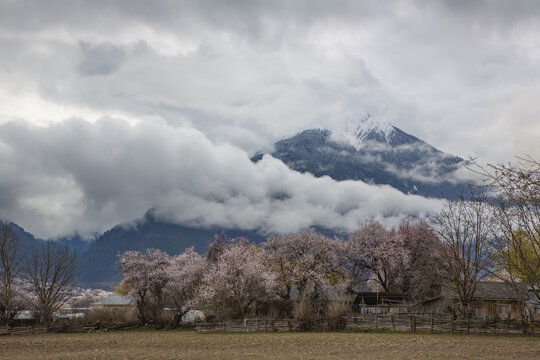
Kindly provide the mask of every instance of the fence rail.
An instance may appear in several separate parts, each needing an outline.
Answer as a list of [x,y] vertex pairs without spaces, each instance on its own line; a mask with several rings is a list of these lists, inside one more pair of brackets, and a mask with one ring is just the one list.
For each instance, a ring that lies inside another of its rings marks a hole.
[[[410,332],[463,333],[476,333],[529,334],[540,335],[540,321],[528,322],[516,320],[508,320],[488,321],[469,319],[463,320],[454,318],[449,314],[427,313],[391,313],[387,314],[363,314],[347,317],[345,321],[345,329],[352,330],[388,330]],[[244,320],[231,320],[215,323],[196,323],[196,330],[203,332],[219,331],[232,332],[248,332],[293,331],[301,328],[296,320],[292,319],[277,320],[263,319],[248,319]],[[328,321],[321,321],[313,325],[312,330],[325,331],[329,329]]]
[[[373,314],[360,314],[343,318],[344,329],[355,330],[389,330],[411,332],[464,333],[526,334],[540,335],[540,321],[498,320],[487,321],[471,319],[454,319],[450,314],[430,313],[388,313],[384,314],[377,313]],[[293,331],[303,328],[295,319],[246,319],[244,320],[231,320],[215,323],[196,323],[195,330],[202,332],[213,332],[217,331],[234,332],[272,332]],[[64,325],[53,327],[23,326],[15,327],[0,327],[0,335],[38,334],[48,332],[86,332],[105,331],[138,327],[138,323],[124,323],[115,325],[98,325],[94,324]],[[313,324],[312,330],[325,331],[329,330],[328,321],[323,320]]]
[[279,319],[275,320],[269,319],[247,319],[243,320],[229,320],[217,323],[196,323],[196,331],[207,332],[213,331],[240,332],[257,332],[284,331],[288,331],[292,330],[293,320],[285,319]]
[[121,329],[129,329],[141,326],[138,322],[129,322],[131,323],[111,324],[102,325],[96,324],[57,324],[49,327],[43,326],[0,326],[0,335],[18,335],[29,334],[52,333],[79,333],[102,332]]
[[455,319],[449,314],[425,313],[400,313],[396,314],[364,314],[347,318],[346,329],[360,329],[365,330],[382,329],[400,331],[419,332],[446,332],[469,333],[506,333],[510,334],[523,333],[540,334],[540,321],[528,321],[530,322],[515,320],[495,320]]

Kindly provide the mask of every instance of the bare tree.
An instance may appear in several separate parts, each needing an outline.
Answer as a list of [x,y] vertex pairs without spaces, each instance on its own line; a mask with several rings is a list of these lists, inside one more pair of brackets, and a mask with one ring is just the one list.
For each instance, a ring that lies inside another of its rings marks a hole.
[[470,200],[461,200],[457,202],[446,202],[443,208],[434,218],[434,228],[440,239],[440,245],[438,251],[438,257],[443,285],[455,292],[459,300],[460,306],[459,310],[464,317],[479,282],[491,273],[493,265],[493,249],[491,245],[491,236],[494,223],[489,204],[481,196]]
[[499,262],[504,271],[498,275],[514,288],[518,301],[524,301],[522,292],[519,285],[524,283],[533,289],[536,296],[540,301],[540,163],[532,158],[519,158],[518,166],[506,165],[489,165],[485,168],[477,165],[472,170],[482,175],[493,199],[494,211],[498,226],[493,244],[497,252]]
[[29,284],[30,301],[39,317],[38,320],[40,324],[47,324],[54,312],[58,311],[72,296],[74,292],[77,269],[77,257],[69,248],[61,246],[51,241],[49,241],[32,249],[23,270],[24,277]]
[[0,227],[0,321],[7,323],[14,317],[18,309],[17,302],[18,296],[17,291],[17,287],[14,282],[21,269],[21,263],[18,238],[11,227],[10,223],[6,221],[2,221]]
[[400,285],[401,291],[411,301],[416,302],[428,299],[433,298],[440,293],[439,274],[439,269],[437,262],[436,252],[439,245],[439,240],[433,228],[424,220],[418,220],[414,221],[409,219],[402,222],[397,231],[402,235],[405,251],[409,260],[406,264],[402,281]]

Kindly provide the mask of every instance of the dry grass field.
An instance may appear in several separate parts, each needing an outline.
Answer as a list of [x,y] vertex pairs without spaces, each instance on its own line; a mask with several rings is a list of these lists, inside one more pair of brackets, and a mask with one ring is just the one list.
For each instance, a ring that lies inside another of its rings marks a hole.
[[0,336],[0,359],[7,359],[150,359],[360,359],[471,359],[540,359],[540,337],[510,336],[445,335],[418,334],[360,333],[198,333],[191,331],[125,331],[119,332],[80,334],[52,334]]

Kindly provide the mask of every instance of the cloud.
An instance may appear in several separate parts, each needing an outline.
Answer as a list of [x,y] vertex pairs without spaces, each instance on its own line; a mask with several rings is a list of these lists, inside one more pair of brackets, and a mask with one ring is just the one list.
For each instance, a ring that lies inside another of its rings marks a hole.
[[[235,1],[224,4],[220,1],[177,1],[81,2],[48,1],[46,5],[23,1],[3,2],[0,6],[0,45],[4,50],[0,55],[1,94],[31,93],[62,108],[89,109],[102,115],[164,120],[175,125],[190,124],[203,132],[214,142],[236,144],[251,153],[267,149],[277,140],[291,135],[317,121],[336,123],[348,118],[358,118],[367,111],[452,154],[466,158],[471,155],[493,162],[510,160],[524,151],[540,156],[537,147],[520,145],[537,143],[540,136],[537,128],[524,134],[513,130],[530,115],[518,108],[511,118],[500,116],[517,97],[533,97],[540,87],[537,34],[540,27],[539,4],[532,0],[509,5],[506,1],[428,2],[418,0],[389,2],[349,1],[276,1],[270,5],[264,1]],[[18,112],[8,102],[0,108],[1,121],[11,120]],[[87,116],[72,110],[71,116]],[[64,113],[49,120],[64,119]]]
[[[269,151],[274,143],[316,123],[332,125],[370,113],[451,154],[466,158],[473,155],[481,162],[506,162],[521,154],[540,159],[540,138],[535,101],[540,90],[539,1],[394,1],[380,2],[351,0],[247,1],[76,1],[0,1],[0,153],[4,162],[0,179],[1,212],[32,226],[41,234],[65,233],[77,228],[88,232],[137,217],[156,203],[168,217],[179,201],[193,205],[193,216],[178,210],[175,221],[228,223],[257,224],[273,229],[279,225],[337,221],[335,226],[351,226],[354,212],[348,204],[319,203],[312,209],[286,189],[276,189],[263,182],[256,183],[273,194],[267,203],[236,189],[231,194],[201,194],[201,188],[186,186],[188,180],[162,165],[144,149],[163,155],[166,163],[180,162],[176,171],[187,171],[182,156],[170,153],[184,148],[168,132],[189,143],[188,128],[196,129],[193,146],[209,146],[205,158],[186,150],[191,157],[220,166],[209,158],[216,151],[243,154],[232,164],[219,157],[235,170],[250,169],[245,177],[261,177],[263,163],[279,172],[284,171],[270,159],[254,166],[246,158],[258,151]],[[147,161],[159,178],[147,174],[115,146],[122,142],[133,155]],[[237,219],[224,209],[250,204],[245,220]],[[210,187],[229,183],[219,177],[231,174],[224,171],[215,173],[217,181],[202,181]],[[280,207],[295,205],[307,214],[292,216]],[[357,204],[363,199],[389,219],[393,214],[358,195]],[[327,183],[343,192],[348,185],[359,191],[359,185]],[[181,187],[170,185],[164,178],[174,179]],[[143,129],[153,134],[153,138],[139,134]],[[67,118],[83,118],[96,124],[73,120]],[[334,210],[335,218],[320,209]],[[270,217],[272,207],[281,209]]]
[[96,46],[92,46],[91,44],[81,41],[80,46],[82,54],[82,58],[77,68],[78,72],[83,76],[104,75],[108,75],[119,69],[122,64],[126,61],[127,55],[123,48],[117,46],[106,44],[100,44]]
[[24,123],[8,123],[0,126],[0,160],[3,165],[3,175],[0,179],[0,216],[10,218],[39,235],[45,237],[65,234],[75,231],[86,232],[103,231],[116,224],[133,220],[152,208],[155,214],[161,218],[181,224],[197,226],[221,226],[229,228],[256,229],[271,232],[287,232],[315,226],[353,231],[368,217],[375,217],[393,225],[407,215],[422,216],[439,208],[441,201],[405,195],[390,187],[369,185],[358,181],[337,182],[328,177],[318,178],[290,170],[280,161],[269,156],[254,164],[243,149],[227,144],[215,145],[199,131],[191,128],[173,127],[164,123],[142,123],[133,126],[121,119],[103,119],[93,123],[77,119],[71,119],[46,127],[37,127]]

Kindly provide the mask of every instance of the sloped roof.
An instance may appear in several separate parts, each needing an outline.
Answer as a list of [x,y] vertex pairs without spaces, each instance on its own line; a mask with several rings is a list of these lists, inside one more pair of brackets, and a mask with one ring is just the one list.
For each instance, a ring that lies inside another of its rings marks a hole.
[[[478,283],[474,294],[473,299],[478,300],[516,300],[516,293],[514,288],[510,285],[504,282],[490,281],[483,281]],[[524,299],[528,299],[528,292],[526,284],[517,284],[519,292]],[[449,291],[444,295],[451,297],[457,297],[457,294],[453,291]]]
[[[496,299],[494,300],[503,299],[516,299],[516,292],[514,288],[510,285],[506,283],[502,282],[497,282],[491,281],[489,282],[480,282],[477,286],[473,299]],[[526,284],[517,284],[518,290],[523,297],[528,298],[528,293]]]
[[127,295],[122,295],[112,294],[107,296],[103,299],[97,302],[96,305],[109,306],[125,306],[132,305],[132,301],[131,297]]

